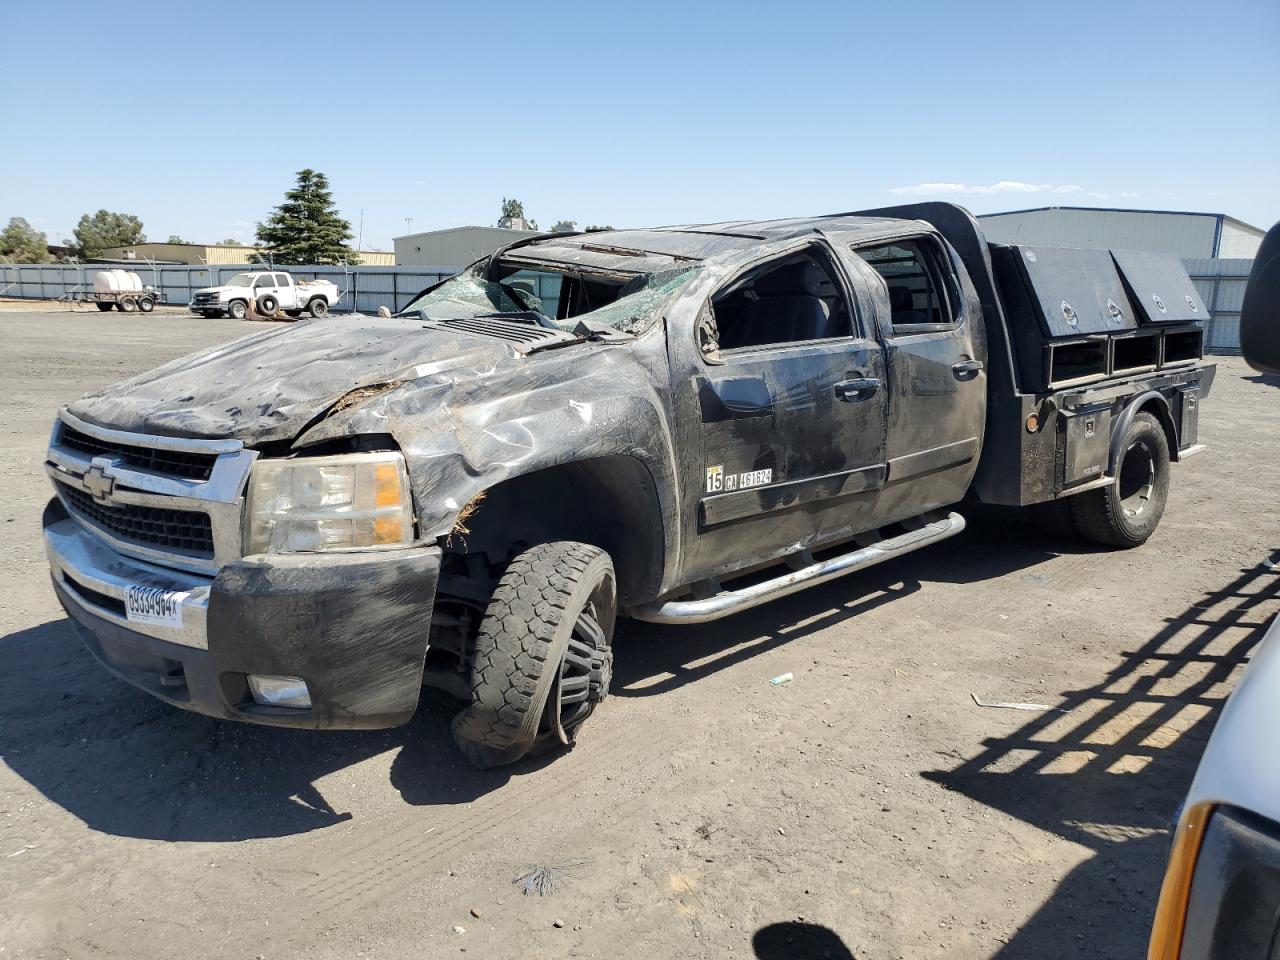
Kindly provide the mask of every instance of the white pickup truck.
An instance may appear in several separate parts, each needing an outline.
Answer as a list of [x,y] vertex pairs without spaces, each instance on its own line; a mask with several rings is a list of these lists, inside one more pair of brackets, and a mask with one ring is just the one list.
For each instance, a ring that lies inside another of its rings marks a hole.
[[189,305],[191,312],[206,317],[229,315],[236,319],[245,319],[251,303],[259,314],[270,316],[281,310],[291,317],[300,317],[305,310],[313,317],[324,317],[341,296],[335,284],[325,280],[304,281],[294,279],[289,273],[275,271],[236,274],[224,285],[196,290]]

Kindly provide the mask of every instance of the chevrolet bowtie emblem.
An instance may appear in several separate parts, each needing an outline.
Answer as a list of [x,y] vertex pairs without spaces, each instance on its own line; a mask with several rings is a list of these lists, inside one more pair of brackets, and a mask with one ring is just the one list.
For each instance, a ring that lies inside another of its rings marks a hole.
[[115,479],[105,473],[105,469],[100,463],[93,463],[83,477],[82,481],[86,489],[93,497],[96,503],[104,503],[108,501],[114,488]]

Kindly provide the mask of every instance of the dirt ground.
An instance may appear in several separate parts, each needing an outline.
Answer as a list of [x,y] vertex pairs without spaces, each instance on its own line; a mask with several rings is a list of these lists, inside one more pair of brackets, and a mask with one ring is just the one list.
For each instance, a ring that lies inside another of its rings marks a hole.
[[[225,724],[169,708],[107,675],[77,642],[49,588],[38,519],[50,492],[41,461],[55,407],[89,389],[255,328],[235,321],[29,311],[1,309],[0,525],[8,535],[0,560],[0,950],[4,958],[369,958],[508,957],[1026,958],[1143,956],[1173,816],[1221,704],[1267,621],[1280,611],[1276,479],[1280,474],[1280,382],[1221,357],[1215,393],[1203,406],[1201,437],[1210,450],[1175,467],[1168,511],[1157,535],[1139,551],[1106,553],[977,516],[961,538],[714,625],[674,628],[623,622],[618,633],[615,692],[567,755],[482,774],[464,764],[447,735],[453,702],[428,692],[413,723],[390,732],[317,734]],[[523,896],[512,881],[537,864],[561,869],[565,884],[550,897]],[[1051,704],[1046,713],[980,707],[970,697]],[[768,679],[789,670],[795,681],[774,687]]]

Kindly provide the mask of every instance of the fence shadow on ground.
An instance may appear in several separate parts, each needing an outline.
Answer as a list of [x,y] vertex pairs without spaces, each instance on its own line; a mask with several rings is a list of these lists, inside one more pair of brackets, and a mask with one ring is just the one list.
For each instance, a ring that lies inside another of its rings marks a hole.
[[1094,854],[1061,881],[1053,896],[997,955],[1004,960],[1032,960],[1089,955],[1143,957],[1168,847],[1168,830],[1236,673],[1264,632],[1271,601],[1280,596],[1280,578],[1267,562],[1248,568],[1176,617],[1092,686],[1066,693],[1054,711],[1035,715],[1010,735],[988,739],[978,755],[952,769],[926,774],[932,780],[1048,832],[1088,848]]

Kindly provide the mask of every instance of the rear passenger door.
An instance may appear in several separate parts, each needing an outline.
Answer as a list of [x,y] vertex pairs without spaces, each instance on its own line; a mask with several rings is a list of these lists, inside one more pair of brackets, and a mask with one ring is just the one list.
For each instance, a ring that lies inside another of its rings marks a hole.
[[276,294],[281,307],[285,309],[293,309],[298,306],[296,289],[291,282],[291,275],[278,273],[274,275],[276,287]]
[[696,550],[692,572],[713,577],[769,556],[776,556],[873,526],[874,496],[884,475],[883,446],[885,403],[881,349],[865,324],[848,276],[824,243],[810,243],[753,265],[726,281],[705,306],[699,330],[703,338],[701,368],[691,381],[700,415],[701,465],[705,482],[698,504]]
[[882,506],[885,516],[906,516],[957,503],[964,497],[976,466],[985,426],[986,406],[985,340],[977,311],[957,277],[949,248],[932,233],[856,247],[852,251],[876,271],[886,284],[887,316],[881,316],[880,330],[886,347],[888,414],[886,441],[887,474]]

